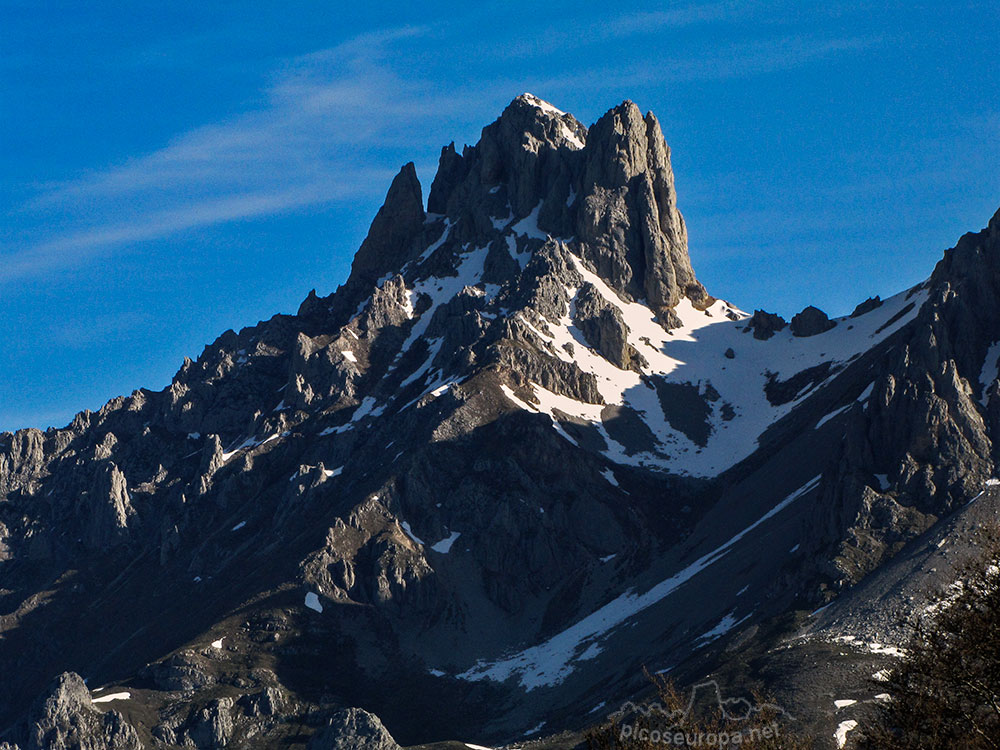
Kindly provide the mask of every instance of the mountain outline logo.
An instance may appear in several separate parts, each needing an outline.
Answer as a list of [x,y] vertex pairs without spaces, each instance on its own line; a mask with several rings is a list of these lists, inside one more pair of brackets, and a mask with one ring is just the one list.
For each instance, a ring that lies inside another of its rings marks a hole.
[[779,718],[795,721],[795,717],[779,705],[768,702],[757,704],[744,697],[723,697],[722,690],[716,680],[709,680],[692,685],[686,706],[682,709],[669,710],[657,701],[641,704],[627,701],[616,711],[610,714],[608,718],[617,722],[633,720],[640,716],[644,718],[662,717],[668,723],[662,728],[667,731],[684,728],[696,715],[707,715],[714,709],[724,722],[745,723],[763,713],[771,714]]

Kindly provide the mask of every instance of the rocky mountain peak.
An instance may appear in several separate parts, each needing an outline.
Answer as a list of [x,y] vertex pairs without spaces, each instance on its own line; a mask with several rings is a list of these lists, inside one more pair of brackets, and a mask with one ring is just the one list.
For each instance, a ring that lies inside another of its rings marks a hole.
[[[585,199],[577,219],[577,235],[588,239],[595,250],[591,261],[599,268],[604,266],[621,287],[633,297],[646,298],[651,307],[661,313],[677,305],[682,297],[687,297],[701,309],[713,302],[695,276],[688,252],[686,225],[679,211],[669,150],[656,117],[650,112],[643,117],[635,104],[627,100],[599,119],[590,132],[581,189]],[[627,266],[623,267],[618,257],[623,249]],[[622,221],[623,217],[634,217],[633,221]]]
[[414,164],[401,167],[342,288],[326,298],[311,293],[298,312],[222,335],[159,392],[136,391],[57,429],[0,433],[0,672],[0,748],[139,747],[295,747],[301,750],[389,750],[454,736],[500,742],[584,726],[604,703],[633,695],[641,668],[677,665],[694,677],[772,647],[770,629],[802,603],[824,605],[802,621],[831,622],[841,594],[902,550],[945,516],[997,487],[1000,431],[1000,215],[948,251],[929,283],[860,304],[850,318],[831,319],[811,306],[788,321],[762,310],[748,315],[708,296],[692,269],[667,146],[658,120],[626,100],[588,127],[531,94],[513,100],[474,146],[444,148],[425,211]]
[[681,325],[675,308],[684,297],[702,311],[715,302],[696,278],[688,252],[686,228],[678,207],[669,149],[657,119],[628,100],[609,111],[589,130],[573,116],[527,92],[514,99],[494,122],[484,128],[478,143],[458,151],[453,143],[443,148],[424,212],[421,187],[412,163],[404,166],[394,181],[356,257],[343,293],[323,301],[311,295],[300,309],[300,315],[325,317],[329,310],[342,325],[375,288],[396,274],[403,274],[408,288],[416,278],[454,274],[459,257],[475,248],[490,249],[483,280],[498,284],[516,283],[529,261],[552,241],[568,250],[626,301],[645,301],[667,329]]
[[466,223],[459,237],[482,245],[491,233],[530,219],[540,233],[573,245],[574,251],[625,299],[646,300],[666,324],[676,325],[669,313],[685,296],[702,310],[714,302],[696,278],[688,253],[686,228],[678,207],[670,156],[659,122],[651,112],[643,116],[634,102],[626,101],[609,111],[589,130],[573,117],[528,93],[514,99],[495,122],[483,129],[479,143],[458,153],[452,144],[443,149],[428,203],[429,214],[445,216],[451,224]]
[[419,238],[425,217],[421,186],[417,176],[414,164],[410,162],[403,166],[390,185],[385,201],[372,222],[367,236],[354,258],[349,284],[372,286],[387,270],[398,269],[411,257],[415,248],[415,241]]

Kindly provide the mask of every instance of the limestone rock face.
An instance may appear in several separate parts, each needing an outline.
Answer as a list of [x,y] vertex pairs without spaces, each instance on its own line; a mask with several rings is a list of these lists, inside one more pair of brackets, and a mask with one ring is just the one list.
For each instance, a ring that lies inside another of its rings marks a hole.
[[592,284],[586,284],[581,290],[576,301],[575,319],[586,340],[591,346],[599,351],[610,361],[621,369],[639,368],[642,356],[627,342],[628,328],[620,311],[605,300]]
[[338,712],[330,718],[328,725],[314,735],[308,746],[308,750],[399,750],[399,746],[385,728],[377,716],[358,708],[349,708]]
[[234,700],[228,696],[214,701],[197,713],[186,734],[190,744],[208,750],[221,750],[228,745],[234,731],[234,725],[232,713]]
[[118,542],[127,535],[130,520],[134,518],[135,512],[132,507],[125,476],[113,462],[108,461],[99,468],[91,499],[92,505],[87,508],[84,515],[88,518],[85,542],[93,549],[99,549]]
[[643,117],[634,103],[627,101],[602,117],[590,131],[581,188],[582,205],[576,223],[577,234],[588,247],[585,255],[616,288],[636,298],[645,298],[654,310],[666,312],[686,296],[697,306],[706,307],[712,301],[695,277],[688,253],[686,228],[678,208],[669,151],[656,118],[650,113]]
[[997,438],[1000,421],[1000,389],[994,377],[981,382],[982,374],[996,371],[996,362],[986,361],[1000,326],[1000,211],[982,232],[966,234],[940,261],[926,286],[930,293],[908,335],[887,356],[887,365],[875,379],[865,410],[851,420],[824,504],[827,525],[849,530],[847,538],[839,545],[833,575],[846,582],[857,582],[906,542],[978,494],[995,472],[998,459]]
[[413,162],[403,166],[391,184],[384,203],[374,218],[367,236],[354,259],[349,283],[370,286],[385,273],[398,270],[410,257],[415,249],[415,241],[419,237],[425,217],[421,189]]
[[875,296],[869,298],[863,302],[858,304],[850,316],[852,318],[856,318],[882,306],[883,302],[878,294]]
[[[686,227],[678,208],[669,151],[657,119],[650,113],[643,117],[634,103],[627,101],[605,114],[589,131],[572,117],[526,94],[515,99],[496,122],[484,129],[480,143],[459,155],[452,146],[444,149],[429,201],[429,210],[455,219],[498,206],[493,217],[508,208],[513,221],[533,216],[540,230],[554,237],[577,238],[580,253],[615,290],[631,299],[645,299],[666,322],[668,312],[685,296],[702,309],[713,301],[696,278],[688,255]],[[474,223],[484,229],[489,226],[489,214]]]
[[143,750],[135,730],[115,710],[103,714],[92,705],[90,693],[82,679],[76,673],[64,673],[52,685],[48,694],[36,707],[32,715],[32,725],[26,750]]

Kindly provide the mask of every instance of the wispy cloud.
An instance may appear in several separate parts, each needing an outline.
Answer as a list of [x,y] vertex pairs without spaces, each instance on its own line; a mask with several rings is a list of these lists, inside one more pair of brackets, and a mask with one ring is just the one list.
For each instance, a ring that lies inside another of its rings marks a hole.
[[[429,83],[398,76],[387,62],[399,44],[422,37],[426,28],[401,28],[359,36],[334,47],[289,60],[271,75],[258,108],[181,134],[159,150],[61,184],[46,185],[19,213],[59,219],[47,223],[65,227],[57,234],[40,228],[30,240],[0,253],[0,283],[76,264],[127,243],[160,238],[182,231],[226,222],[280,213],[328,202],[375,196],[384,189],[394,170],[379,165],[391,163],[397,150],[400,165],[419,148],[420,134],[432,119],[453,114],[455,102],[435,91]],[[371,159],[371,150],[377,147],[386,158],[381,161]]]
[[537,28],[519,33],[495,45],[484,45],[480,39],[476,41],[477,54],[501,59],[550,58],[553,49],[570,50],[591,47],[632,37],[683,29],[703,24],[735,22],[761,12],[763,5],[755,0],[745,0],[745,2],[716,2],[687,5],[666,10],[625,13],[614,15],[601,14],[595,18],[591,15],[580,17],[563,17],[558,26]]
[[655,11],[649,11],[626,14],[608,20],[603,27],[606,35],[618,37],[644,33],[651,33],[668,29],[677,29],[706,23],[738,21],[761,10],[761,4],[750,0],[743,2],[716,2],[690,5]]
[[[18,211],[20,237],[0,252],[0,284],[78,265],[128,245],[222,223],[279,214],[336,201],[378,198],[399,165],[411,159],[428,160],[435,148],[450,139],[455,121],[482,122],[510,97],[526,89],[541,94],[604,91],[619,93],[657,84],[743,77],[798,66],[818,59],[868,49],[882,40],[866,37],[827,39],[793,36],[727,43],[702,41],[699,48],[647,49],[612,67],[539,76],[533,63],[490,81],[450,81],[447,89],[426,68],[428,49],[440,49],[460,39],[458,22],[445,26],[396,28],[360,35],[332,47],[284,61],[263,82],[257,107],[178,135],[159,149],[63,183],[43,185]],[[601,24],[594,38],[612,39],[704,23],[729,22],[761,8],[757,3],[714,2],[612,17]],[[512,50],[511,38],[493,40],[492,49]]]
[[604,68],[549,78],[539,86],[569,90],[580,89],[620,89],[659,84],[735,79],[796,68],[809,63],[838,55],[862,52],[884,44],[885,38],[877,36],[858,36],[838,38],[815,38],[804,36],[787,36],[777,38],[761,39],[715,46],[705,46],[694,53],[677,56],[669,54],[650,55],[648,59],[628,65]]

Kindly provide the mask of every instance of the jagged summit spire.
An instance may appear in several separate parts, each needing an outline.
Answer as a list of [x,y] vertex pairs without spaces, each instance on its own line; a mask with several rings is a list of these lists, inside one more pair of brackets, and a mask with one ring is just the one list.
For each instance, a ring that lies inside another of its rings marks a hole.
[[384,272],[386,268],[401,267],[411,256],[425,219],[421,186],[417,176],[414,164],[410,162],[403,166],[391,184],[384,203],[373,220],[368,235],[358,251],[352,265],[352,277],[369,284],[374,283]]
[[[608,111],[589,129],[570,114],[527,92],[513,99],[494,122],[483,128],[479,142],[459,152],[452,143],[442,149],[437,172],[430,187],[426,216],[421,205],[421,188],[411,164],[404,167],[395,180],[353,264],[348,293],[338,301],[353,310],[375,283],[423,257],[431,246],[486,247],[500,239],[502,247],[518,247],[512,254],[523,271],[526,259],[541,249],[546,237],[563,243],[625,299],[646,301],[666,326],[679,325],[674,309],[684,297],[703,310],[714,302],[694,274],[688,253],[686,227],[678,209],[669,149],[654,114],[643,114],[629,99]],[[494,274],[517,274],[517,265]]]
[[[651,112],[644,116],[630,99],[611,109],[589,130],[569,114],[528,92],[515,98],[496,121],[484,129],[479,143],[459,154],[452,145],[444,148],[428,202],[429,211],[456,219],[490,205],[489,211],[503,211],[505,206],[493,207],[498,191],[516,219],[536,213],[539,228],[551,236],[585,243],[580,253],[621,294],[636,299],[645,299],[669,321],[669,311],[685,296],[700,307],[708,306],[712,299],[696,279],[688,254],[686,226],[678,209],[669,152],[659,122]],[[480,222],[496,218],[492,213]]]

